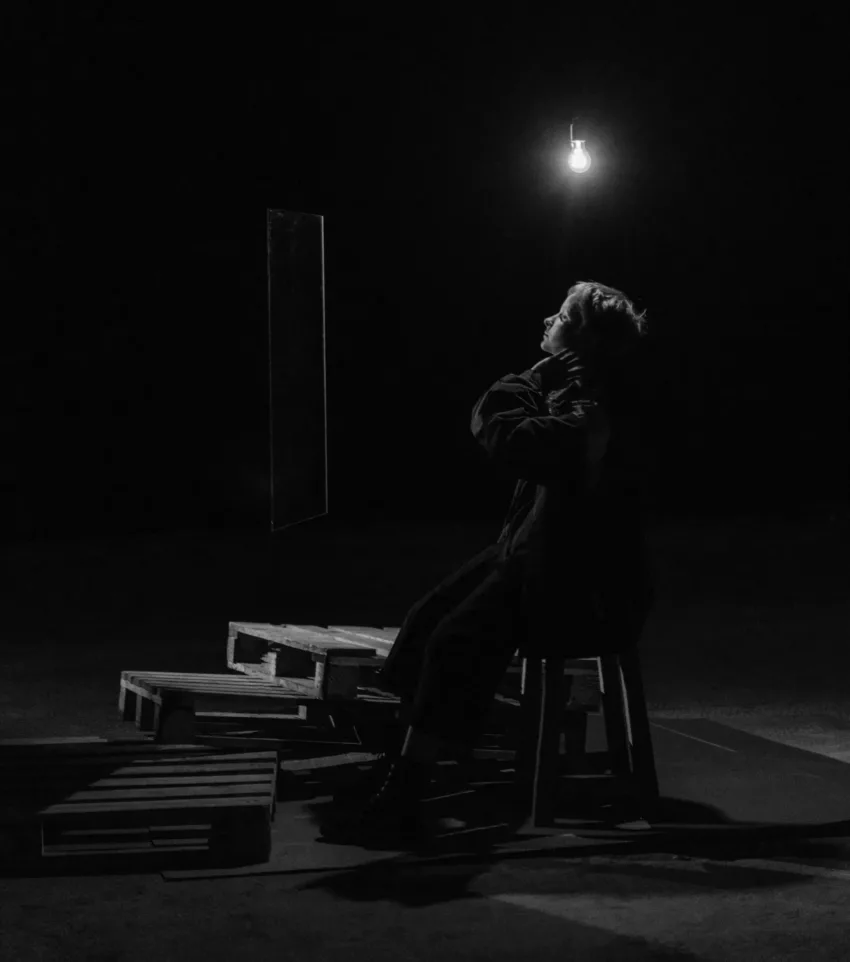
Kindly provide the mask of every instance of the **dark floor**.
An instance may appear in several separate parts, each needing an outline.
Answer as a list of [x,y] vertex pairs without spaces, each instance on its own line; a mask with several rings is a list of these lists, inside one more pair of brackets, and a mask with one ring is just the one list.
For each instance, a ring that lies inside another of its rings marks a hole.
[[[337,848],[318,853],[310,821],[279,811],[274,864],[252,877],[165,884],[149,876],[1,880],[0,957],[20,959],[177,959],[258,958],[341,959],[356,951],[365,959],[397,959],[401,939],[410,959],[432,958],[436,947],[445,958],[516,958],[533,949],[536,958],[674,959],[845,959],[847,864],[820,858],[724,861],[721,855],[672,864],[657,856],[601,856],[522,861],[464,870],[415,868]],[[132,730],[117,717],[118,677],[123,669],[223,671],[228,620],[289,621],[296,623],[398,625],[412,602],[497,535],[496,525],[390,523],[342,524],[330,518],[283,532],[275,552],[274,590],[269,594],[267,540],[262,534],[191,532],[82,543],[8,546],[0,674],[0,737],[127,736]],[[794,777],[823,791],[821,765],[850,761],[850,700],[845,689],[850,661],[850,529],[846,508],[795,521],[666,522],[648,530],[659,597],[641,646],[648,701],[661,757],[681,737],[690,739],[687,763],[704,781],[712,744],[725,740],[740,755],[729,769],[739,788],[753,773],[745,754],[768,739],[778,752],[792,751]],[[762,780],[760,793],[744,799],[756,815],[789,794],[783,786]],[[727,804],[718,781],[713,779],[715,802]],[[830,802],[832,814],[841,810],[840,793]]]
[[[411,605],[453,569],[494,539],[499,525],[436,524],[392,521],[362,525],[325,518],[275,534],[273,543],[263,533],[191,531],[63,544],[19,544],[6,547],[4,622],[5,677],[36,668],[41,679],[54,666],[79,663],[85,674],[127,668],[216,670],[222,666],[222,643],[230,620],[398,626]],[[803,522],[756,521],[665,523],[647,531],[659,599],[641,643],[649,703],[661,709],[692,702],[746,706],[799,699],[840,706],[850,663],[850,563],[848,515],[835,509]],[[94,666],[78,645],[95,646],[104,657]]]

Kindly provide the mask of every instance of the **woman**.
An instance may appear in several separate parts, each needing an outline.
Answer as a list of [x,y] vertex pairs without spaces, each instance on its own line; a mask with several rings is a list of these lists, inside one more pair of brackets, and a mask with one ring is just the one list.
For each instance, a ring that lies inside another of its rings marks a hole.
[[636,349],[646,330],[645,317],[621,291],[590,280],[572,286],[558,312],[545,319],[541,348],[549,355],[527,371],[498,379],[479,399],[472,412],[471,429],[493,469],[517,481],[499,540],[468,562],[417,603],[407,615],[382,672],[382,685],[402,697],[398,743],[374,772],[369,794],[358,811],[323,832],[334,841],[407,840],[428,835],[417,805],[429,785],[432,767],[441,756],[461,753],[472,746],[514,652],[557,652],[573,657],[596,655],[636,644],[653,599],[641,523],[641,466]]

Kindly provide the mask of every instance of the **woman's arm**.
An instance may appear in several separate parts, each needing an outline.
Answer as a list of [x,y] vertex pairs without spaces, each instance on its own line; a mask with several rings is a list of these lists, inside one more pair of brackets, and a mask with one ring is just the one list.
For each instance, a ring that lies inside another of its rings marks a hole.
[[471,431],[494,465],[514,477],[540,484],[556,483],[585,476],[592,430],[597,442],[593,444],[594,459],[601,457],[599,439],[599,408],[578,398],[562,414],[549,414],[544,387],[552,388],[552,381],[547,385],[540,366],[554,362],[557,358],[548,358],[533,368],[520,374],[509,374],[495,382],[474,406],[471,422]]

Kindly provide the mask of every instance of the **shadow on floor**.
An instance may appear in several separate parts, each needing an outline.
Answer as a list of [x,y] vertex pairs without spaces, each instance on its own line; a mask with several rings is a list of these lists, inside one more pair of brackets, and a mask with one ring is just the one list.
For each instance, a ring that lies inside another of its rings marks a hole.
[[[803,840],[776,840],[773,844],[753,839],[746,843],[705,849],[698,844],[668,845],[639,840],[627,845],[613,842],[559,847],[555,845],[535,851],[495,851],[487,853],[447,855],[424,859],[402,856],[338,871],[327,870],[318,877],[297,885],[298,891],[323,890],[353,902],[389,901],[408,906],[424,906],[481,896],[468,890],[474,881],[499,866],[508,872],[508,887],[516,889],[516,871],[540,869],[535,875],[523,874],[523,889],[561,894],[601,894],[644,897],[689,889],[741,892],[780,888],[811,883],[811,878],[778,862],[772,866],[729,865],[739,860],[784,858],[798,860],[829,858],[831,849]],[[712,862],[698,866],[702,871],[682,871],[684,867],[704,859]],[[605,876],[594,886],[594,875]]]
[[[628,867],[628,860],[642,855],[654,860],[701,859],[729,862],[745,859],[846,859],[850,850],[850,820],[823,825],[781,825],[736,823],[711,806],[673,798],[661,797],[652,816],[650,830],[636,831],[617,827],[640,814],[624,799],[588,800],[564,810],[552,830],[531,829],[515,815],[512,775],[503,762],[488,760],[444,768],[432,788],[431,815],[450,816],[465,822],[465,831],[447,835],[422,848],[399,855],[397,847],[387,847],[387,858],[375,862],[366,846],[345,847],[348,865],[332,864],[340,846],[330,846],[317,837],[334,793],[355,781],[368,770],[368,762],[280,773],[278,814],[273,829],[274,847],[270,861],[259,865],[232,853],[225,857],[213,851],[162,851],[104,856],[44,857],[34,852],[34,833],[0,827],[0,877],[84,876],[138,874],[195,870],[210,878],[238,868],[240,875],[296,876],[320,872],[322,877],[304,884],[303,888],[330,888],[339,896],[357,900],[392,899],[415,906],[463,897],[467,883],[496,865],[517,862],[543,864],[553,858],[583,864],[585,859],[605,857],[624,865],[623,871],[647,880],[665,880],[663,865]],[[801,876],[777,868],[705,875],[696,883],[710,887],[751,888],[796,884]],[[313,827],[312,843],[299,843],[300,865],[293,868],[287,834],[295,810],[303,812]],[[451,873],[452,885],[432,884],[435,874]],[[360,852],[367,864],[349,864]],[[322,750],[317,747],[304,756],[317,757]],[[340,746],[339,752],[351,751],[351,746]]]

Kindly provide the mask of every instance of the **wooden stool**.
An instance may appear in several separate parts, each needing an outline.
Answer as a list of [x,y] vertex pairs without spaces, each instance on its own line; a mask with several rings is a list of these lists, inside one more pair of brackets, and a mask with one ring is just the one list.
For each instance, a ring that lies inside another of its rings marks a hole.
[[586,659],[528,656],[522,658],[521,739],[516,766],[519,791],[535,827],[553,826],[558,803],[558,784],[568,784],[574,778],[573,790],[578,791],[577,780],[587,784],[589,776],[562,776],[559,740],[565,728],[565,715],[571,668],[580,662],[590,665],[597,664],[607,745],[608,765],[612,774],[597,777],[606,780],[622,794],[630,797],[638,804],[642,818],[650,817],[659,793],[641,673],[637,650],[632,650]]

